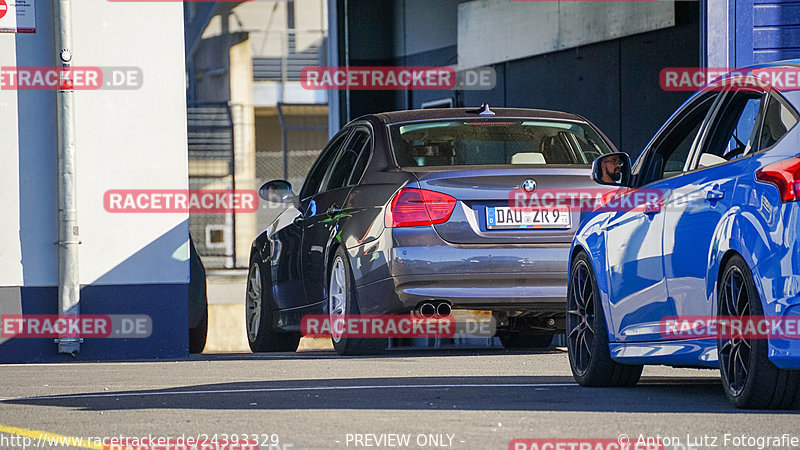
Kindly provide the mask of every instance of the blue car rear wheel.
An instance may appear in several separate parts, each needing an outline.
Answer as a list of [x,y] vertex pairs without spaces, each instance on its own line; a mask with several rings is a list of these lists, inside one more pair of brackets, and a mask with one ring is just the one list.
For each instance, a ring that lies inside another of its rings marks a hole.
[[[722,336],[717,340],[720,370],[725,393],[733,405],[740,408],[755,409],[784,409],[796,407],[800,388],[800,371],[781,370],[768,360],[768,342],[766,338],[750,339],[740,335]],[[752,274],[743,258],[737,254],[728,260],[723,270],[718,289],[718,316],[745,320],[750,316],[763,316],[763,310],[759,296],[754,284]]]

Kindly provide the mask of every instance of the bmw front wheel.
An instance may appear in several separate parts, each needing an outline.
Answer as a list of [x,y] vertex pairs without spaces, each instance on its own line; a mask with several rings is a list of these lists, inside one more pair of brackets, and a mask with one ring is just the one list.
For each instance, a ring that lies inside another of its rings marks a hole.
[[273,327],[273,318],[276,308],[271,293],[271,285],[263,274],[256,257],[251,258],[246,290],[246,328],[249,346],[254,353],[263,352],[293,352],[297,349],[300,339],[299,333],[276,332]]

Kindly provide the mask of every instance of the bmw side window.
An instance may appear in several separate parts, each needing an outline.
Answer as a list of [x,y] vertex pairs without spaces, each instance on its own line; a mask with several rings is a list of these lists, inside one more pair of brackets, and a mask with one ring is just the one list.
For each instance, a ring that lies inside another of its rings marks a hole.
[[699,169],[725,163],[734,159],[751,154],[758,148],[759,131],[761,127],[763,93],[755,91],[741,91],[729,95],[724,101],[716,120],[711,130],[710,137],[694,165]]
[[300,199],[306,199],[316,194],[319,190],[324,178],[334,159],[349,133],[343,132],[323,150],[313,165],[311,170],[304,184],[300,194]]
[[372,140],[368,133],[367,138],[359,152],[358,160],[356,162],[349,180],[349,185],[356,185],[362,178],[370,158],[372,151]]
[[641,180],[639,184],[643,185],[682,174],[689,158],[692,149],[712,106],[720,92],[709,92],[695,100],[695,104],[691,105],[659,141],[655,143],[641,174]]
[[369,132],[363,129],[357,129],[345,146],[329,175],[327,179],[324,191],[333,190],[347,186],[350,180],[353,169],[356,164],[360,152],[369,138]]
[[798,115],[796,111],[787,105],[784,101],[773,94],[769,94],[759,138],[760,139],[758,151],[766,150],[771,147],[798,123]]

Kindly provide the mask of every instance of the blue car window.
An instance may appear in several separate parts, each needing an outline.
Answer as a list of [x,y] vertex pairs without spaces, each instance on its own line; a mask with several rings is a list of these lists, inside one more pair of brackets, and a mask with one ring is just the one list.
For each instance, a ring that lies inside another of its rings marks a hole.
[[702,124],[702,121],[698,121],[696,124],[684,138],[676,147],[672,154],[666,159],[664,170],[664,178],[670,177],[682,172],[689,155],[693,143],[697,135]]
[[698,168],[719,164],[738,158],[757,149],[758,145],[758,131],[760,127],[761,117],[760,113],[763,96],[761,92],[743,91],[734,94],[726,100],[712,128],[711,136],[704,148],[698,163]]
[[784,136],[798,121],[798,113],[777,98],[770,94],[767,106],[765,110],[763,125],[760,134],[759,151],[768,149]]
[[639,175],[639,185],[643,185],[681,174],[685,167],[697,136],[719,92],[709,92],[699,97],[668,125],[662,135],[658,136],[647,156],[644,165]]

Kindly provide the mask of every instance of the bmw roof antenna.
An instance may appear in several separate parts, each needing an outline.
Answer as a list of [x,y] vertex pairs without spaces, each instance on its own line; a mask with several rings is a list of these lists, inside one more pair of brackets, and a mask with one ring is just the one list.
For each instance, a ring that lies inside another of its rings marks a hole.
[[494,112],[490,110],[488,103],[483,103],[479,109],[475,110],[468,111],[468,113],[473,113],[478,114],[482,116],[495,116]]

